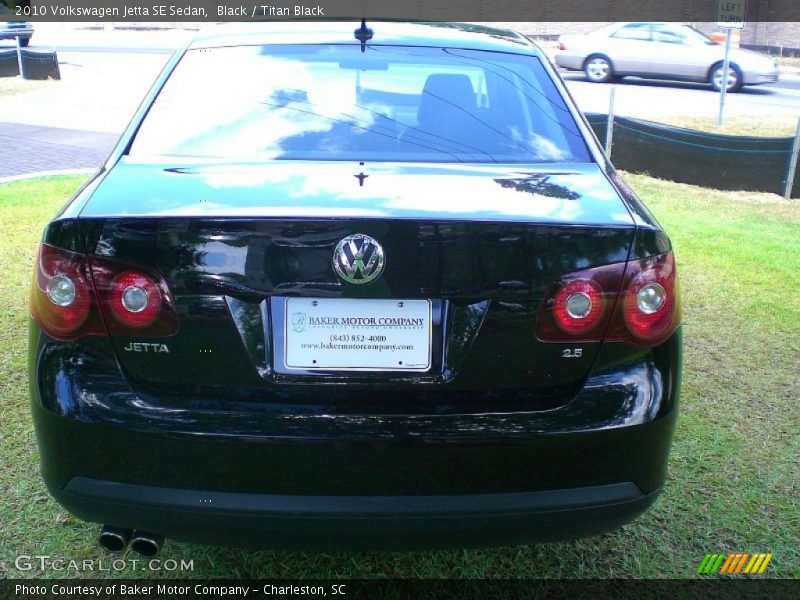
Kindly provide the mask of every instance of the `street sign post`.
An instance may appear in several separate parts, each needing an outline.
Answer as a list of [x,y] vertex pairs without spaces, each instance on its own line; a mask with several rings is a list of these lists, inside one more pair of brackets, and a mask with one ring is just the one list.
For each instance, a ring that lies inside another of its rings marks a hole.
[[730,58],[731,29],[743,29],[744,27],[746,4],[745,0],[717,0],[717,16],[716,27],[726,29],[725,50],[723,64],[722,79],[720,89],[720,104],[718,116],[718,126],[722,128],[723,122],[725,101],[729,78]]
[[716,25],[719,28],[734,29],[743,29],[745,18],[746,0],[717,0],[717,14]]

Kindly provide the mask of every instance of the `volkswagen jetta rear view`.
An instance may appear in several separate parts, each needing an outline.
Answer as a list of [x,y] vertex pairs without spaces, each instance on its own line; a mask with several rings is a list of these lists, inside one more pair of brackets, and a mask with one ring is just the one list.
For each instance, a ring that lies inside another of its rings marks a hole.
[[172,58],[106,163],[45,228],[31,290],[30,395],[44,478],[52,495],[75,516],[104,525],[99,541],[108,549],[156,553],[164,537],[193,542],[307,549],[389,549],[479,546],[574,538],[617,528],[647,509],[663,486],[678,400],[681,365],[681,309],[675,261],[667,235],[607,161],[590,129],[540,49],[510,31],[469,27],[375,22],[262,25],[201,34]]

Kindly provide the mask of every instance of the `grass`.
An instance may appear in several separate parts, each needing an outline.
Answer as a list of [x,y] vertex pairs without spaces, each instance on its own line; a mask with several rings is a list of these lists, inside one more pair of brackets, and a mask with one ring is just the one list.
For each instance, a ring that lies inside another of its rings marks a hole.
[[791,137],[795,135],[798,123],[797,116],[781,115],[761,115],[757,116],[747,116],[725,117],[723,127],[718,127],[716,118],[694,117],[664,117],[659,122],[673,126],[719,134],[742,136],[777,137]]
[[796,68],[800,69],[800,57],[796,56],[781,56],[772,54],[764,53],[760,53],[764,56],[770,59],[774,59],[780,66],[787,67]]
[[[677,256],[684,297],[685,327],[685,369],[681,414],[671,455],[669,480],[660,501],[641,518],[621,530],[598,537],[566,543],[483,550],[382,554],[313,554],[242,550],[167,543],[161,559],[193,560],[194,570],[185,574],[198,577],[557,577],[692,577],[705,552],[771,552],[775,555],[766,575],[800,578],[800,520],[797,458],[800,454],[800,257],[800,201],[786,201],[769,194],[719,192],[630,174],[627,178],[671,234]],[[24,554],[83,560],[106,558],[94,543],[98,527],[72,518],[49,497],[38,474],[38,456],[26,400],[26,302],[29,276],[41,228],[82,179],[65,177],[0,185],[0,218],[6,233],[0,241],[0,272],[5,273],[0,295],[0,453],[3,500],[0,506],[0,568],[10,577],[75,575],[66,571],[15,570],[14,557]],[[111,574],[144,577],[178,576],[174,573],[129,570]]]
[[38,90],[48,86],[58,85],[57,82],[41,80],[27,80],[17,77],[6,77],[0,78],[0,98],[18,94],[21,94]]
[[794,69],[800,69],[800,57],[794,56],[773,56],[779,65],[785,67],[790,67]]

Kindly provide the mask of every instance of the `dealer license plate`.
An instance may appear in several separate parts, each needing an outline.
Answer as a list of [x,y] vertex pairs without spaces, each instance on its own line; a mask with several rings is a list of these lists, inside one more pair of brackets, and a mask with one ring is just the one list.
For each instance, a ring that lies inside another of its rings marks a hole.
[[427,371],[431,362],[432,313],[430,300],[341,299],[319,298],[287,298],[285,307],[284,342],[284,362],[286,368],[301,369],[392,371]]

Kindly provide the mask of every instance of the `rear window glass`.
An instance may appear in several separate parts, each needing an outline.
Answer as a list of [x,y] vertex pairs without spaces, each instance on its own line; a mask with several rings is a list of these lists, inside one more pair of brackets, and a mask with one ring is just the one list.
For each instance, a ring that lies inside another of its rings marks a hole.
[[442,48],[367,46],[363,53],[359,45],[268,45],[190,50],[185,54],[156,99],[139,129],[129,154],[136,156],[164,156],[262,160],[274,159],[537,163],[542,162],[590,162],[589,154],[578,127],[538,58],[504,53]]

